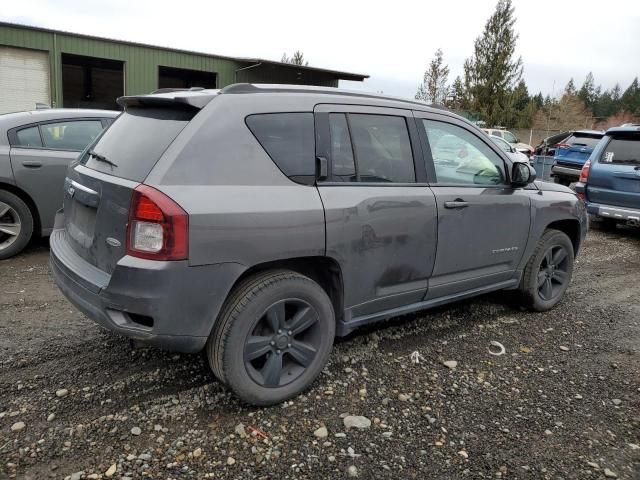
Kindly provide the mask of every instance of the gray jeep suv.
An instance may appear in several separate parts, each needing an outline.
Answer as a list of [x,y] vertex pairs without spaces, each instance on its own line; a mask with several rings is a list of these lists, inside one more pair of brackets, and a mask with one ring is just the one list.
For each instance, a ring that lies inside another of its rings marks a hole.
[[27,245],[33,234],[44,236],[49,235],[53,226],[56,212],[62,204],[62,189],[68,165],[120,112],[101,110],[57,109],[43,109],[0,115],[0,260],[16,255]]
[[335,335],[343,336],[365,324],[500,289],[519,289],[528,307],[540,311],[552,308],[562,297],[570,281],[575,256],[587,230],[584,204],[565,186],[533,182],[535,173],[527,163],[513,163],[483,132],[455,114],[414,102],[329,88],[236,84],[220,90],[177,91],[118,99],[125,111],[68,170],[63,211],[59,212],[51,239],[51,268],[60,289],[81,310],[100,325],[134,339],[185,352],[205,351],[214,374],[246,402],[266,406],[292,397],[308,387],[327,362]]

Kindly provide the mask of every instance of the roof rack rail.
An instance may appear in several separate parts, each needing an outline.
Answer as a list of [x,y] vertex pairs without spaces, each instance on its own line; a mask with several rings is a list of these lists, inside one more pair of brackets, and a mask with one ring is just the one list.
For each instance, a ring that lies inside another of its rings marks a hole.
[[220,90],[219,94],[242,94],[265,93],[316,93],[340,96],[347,96],[365,98],[372,98],[400,102],[415,105],[425,106],[445,111],[451,111],[442,105],[436,104],[428,104],[419,101],[404,98],[366,92],[347,90],[343,90],[332,87],[309,86],[303,85],[268,84],[237,83],[226,86]]
[[174,92],[189,91],[200,91],[206,89],[203,87],[190,87],[188,88],[163,88],[157,89],[151,92],[151,94],[170,93]]

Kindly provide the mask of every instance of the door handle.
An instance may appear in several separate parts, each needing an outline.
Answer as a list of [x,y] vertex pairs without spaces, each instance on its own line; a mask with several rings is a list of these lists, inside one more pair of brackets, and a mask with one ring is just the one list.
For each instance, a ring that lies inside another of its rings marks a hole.
[[444,202],[444,207],[450,209],[458,209],[465,208],[469,205],[468,204],[467,202],[462,200],[463,199],[457,199],[454,201],[448,201]]
[[42,167],[43,163],[40,161],[23,161],[22,164],[24,167],[31,168],[38,168]]

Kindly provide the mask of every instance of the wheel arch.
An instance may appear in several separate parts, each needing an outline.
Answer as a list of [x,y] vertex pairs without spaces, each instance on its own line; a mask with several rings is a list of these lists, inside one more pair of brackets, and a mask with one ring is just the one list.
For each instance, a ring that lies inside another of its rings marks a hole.
[[19,197],[28,207],[31,213],[33,218],[34,226],[33,233],[38,235],[42,235],[42,231],[40,215],[37,207],[35,203],[31,197],[25,191],[14,185],[0,181],[0,190],[4,190],[13,194]]
[[[237,287],[247,278],[256,274],[270,270],[290,270],[306,276],[310,278],[320,285],[330,298],[333,306],[336,318],[336,323],[342,321],[344,313],[343,292],[344,290],[342,272],[340,266],[334,259],[324,256],[311,256],[309,257],[301,257],[271,261],[257,264],[247,269],[237,278],[226,296],[225,302],[230,298]],[[222,312],[223,308],[219,310]]]
[[572,243],[574,250],[574,254],[578,254],[577,253],[580,247],[581,239],[581,227],[580,222],[576,219],[564,219],[560,220],[557,220],[550,223],[546,226],[545,230],[552,229],[558,230],[564,233],[568,236]]

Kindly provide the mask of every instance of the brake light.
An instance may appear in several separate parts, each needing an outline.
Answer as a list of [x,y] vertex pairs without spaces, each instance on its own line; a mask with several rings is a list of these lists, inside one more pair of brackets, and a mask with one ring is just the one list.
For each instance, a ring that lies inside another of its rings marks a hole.
[[140,185],[133,191],[129,215],[129,221],[127,227],[127,254],[136,257],[157,260],[183,260],[188,258],[188,215],[176,202],[163,193],[147,185]]
[[579,179],[580,184],[581,183],[587,183],[591,164],[590,160],[588,160],[584,165],[582,168]]
[[558,149],[567,149],[571,147],[571,145],[569,144],[559,144],[555,147]]

